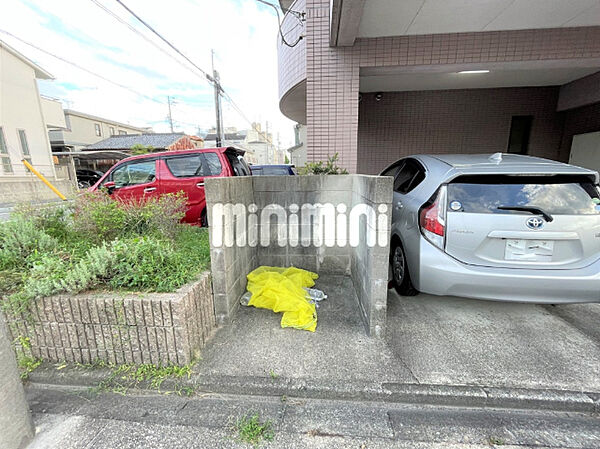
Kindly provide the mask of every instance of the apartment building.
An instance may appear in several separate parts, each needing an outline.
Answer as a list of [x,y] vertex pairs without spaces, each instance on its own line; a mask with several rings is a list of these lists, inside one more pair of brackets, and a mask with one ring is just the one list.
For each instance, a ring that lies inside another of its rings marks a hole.
[[89,145],[96,143],[112,136],[129,135],[138,135],[152,132],[152,129],[147,127],[138,127],[74,110],[69,109],[65,109],[64,113],[66,128],[62,129],[54,129],[49,132],[51,144],[53,151],[78,151]]
[[307,126],[306,155],[308,160],[323,160],[337,152],[342,165],[351,172],[377,173],[394,160],[414,153],[479,153],[514,152],[544,157],[600,169],[600,7],[599,0],[488,0],[484,1],[438,0],[283,0],[279,3],[286,13],[281,27],[286,42],[278,37],[280,110],[289,118]]
[[0,204],[8,204],[26,200],[43,201],[57,198],[53,192],[25,167],[22,160],[27,160],[35,169],[41,173],[65,195],[71,193],[75,186],[74,181],[67,178],[68,174],[56,169],[49,141],[47,127],[60,127],[65,125],[62,114],[56,112],[61,110],[60,103],[41,97],[38,90],[37,79],[48,80],[53,79],[52,75],[19,52],[0,40]]

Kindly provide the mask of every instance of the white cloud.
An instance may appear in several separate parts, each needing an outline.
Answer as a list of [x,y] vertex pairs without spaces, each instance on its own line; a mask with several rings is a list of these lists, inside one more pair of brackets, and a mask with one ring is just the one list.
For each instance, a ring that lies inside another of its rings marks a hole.
[[[44,54],[0,32],[0,37],[53,74],[57,80],[39,83],[42,93],[61,98],[71,108],[141,126],[153,126],[156,131],[168,131],[166,95],[176,97],[173,116],[178,128],[193,133],[198,125],[204,129],[215,125],[212,87],[203,79],[187,70],[113,18],[90,0],[4,0],[0,28],[44,49],[154,99],[145,98],[106,82]],[[278,108],[277,77],[277,19],[272,10],[253,0],[172,0],[168,2],[153,0],[123,0],[126,4],[207,72],[211,67],[211,49],[215,49],[215,63],[220,73],[222,84],[251,121],[270,122],[270,130],[279,133],[283,148],[293,143],[293,123],[282,115]],[[170,53],[175,53],[148,31],[115,1],[97,0],[103,5]],[[241,129],[250,126],[225,101],[224,106],[224,126],[235,126]]]

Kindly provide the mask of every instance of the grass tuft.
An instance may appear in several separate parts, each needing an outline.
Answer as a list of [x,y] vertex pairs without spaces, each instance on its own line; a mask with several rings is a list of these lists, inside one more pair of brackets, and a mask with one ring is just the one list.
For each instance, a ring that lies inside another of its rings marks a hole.
[[274,437],[274,429],[271,421],[269,420],[262,422],[258,413],[251,414],[248,414],[238,419],[234,425],[234,429],[237,435],[237,440],[258,447],[262,441],[272,441]]

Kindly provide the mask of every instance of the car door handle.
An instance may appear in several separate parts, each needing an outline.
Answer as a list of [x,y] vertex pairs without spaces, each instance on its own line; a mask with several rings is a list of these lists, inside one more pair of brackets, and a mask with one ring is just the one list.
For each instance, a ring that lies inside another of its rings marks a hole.
[[199,182],[195,185],[198,187],[202,187],[204,186],[204,182]]
[[157,188],[155,187],[148,187],[144,189],[144,193],[149,193],[157,190]]

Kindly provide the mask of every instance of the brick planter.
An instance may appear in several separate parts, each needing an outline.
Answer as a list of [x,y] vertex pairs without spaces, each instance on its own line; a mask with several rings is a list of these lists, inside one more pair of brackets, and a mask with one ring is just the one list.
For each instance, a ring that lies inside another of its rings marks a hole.
[[[184,286],[174,293],[149,293],[131,294],[115,292],[88,292],[76,295],[60,295],[39,299],[32,305],[30,316],[6,316],[17,351],[50,362],[69,362],[90,363],[97,360],[115,363],[179,364],[184,365],[196,358],[215,327],[215,317],[210,273],[206,271],[196,282]],[[19,337],[29,337],[30,348],[23,347],[19,343]]]

